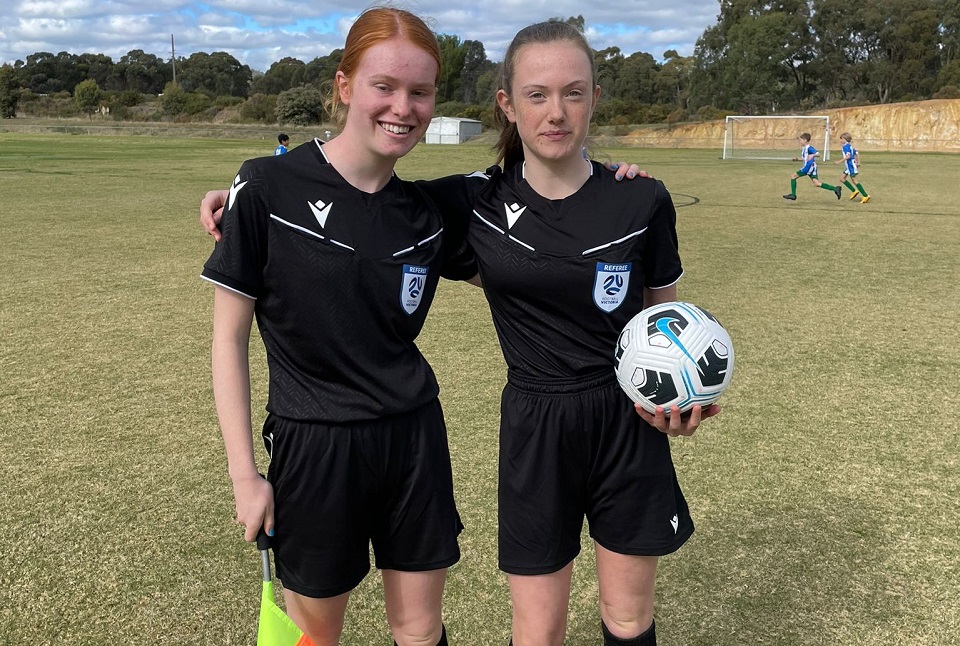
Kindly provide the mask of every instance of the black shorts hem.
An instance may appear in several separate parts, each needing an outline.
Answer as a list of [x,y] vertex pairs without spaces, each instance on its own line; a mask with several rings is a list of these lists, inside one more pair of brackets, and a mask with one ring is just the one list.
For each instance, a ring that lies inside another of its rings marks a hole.
[[678,533],[674,541],[668,545],[649,548],[642,548],[626,547],[610,544],[592,535],[590,536],[595,542],[611,552],[625,555],[636,556],[655,556],[657,557],[669,555],[677,551],[687,542],[694,532],[694,527],[691,525],[688,530]]
[[355,589],[363,580],[369,571],[369,567],[354,583],[327,588],[313,588],[301,586],[295,584],[287,585],[280,579],[283,588],[290,591],[305,597],[314,598],[332,598],[351,591]]
[[425,564],[395,564],[397,563],[386,564],[376,563],[375,567],[379,570],[393,570],[403,572],[424,572],[448,568],[460,561],[461,556],[458,552],[455,556]]
[[528,576],[552,574],[561,570],[574,560],[580,554],[580,549],[573,555],[567,559],[551,565],[534,566],[530,567],[509,565],[500,561],[498,565],[499,569],[506,574],[515,575],[526,575]]

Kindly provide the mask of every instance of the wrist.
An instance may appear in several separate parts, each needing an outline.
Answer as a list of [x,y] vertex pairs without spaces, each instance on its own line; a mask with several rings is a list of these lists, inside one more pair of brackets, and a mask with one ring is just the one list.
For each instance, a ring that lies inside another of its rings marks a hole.
[[258,479],[262,477],[254,463],[240,467],[229,466],[228,473],[231,479],[234,484],[255,479]]

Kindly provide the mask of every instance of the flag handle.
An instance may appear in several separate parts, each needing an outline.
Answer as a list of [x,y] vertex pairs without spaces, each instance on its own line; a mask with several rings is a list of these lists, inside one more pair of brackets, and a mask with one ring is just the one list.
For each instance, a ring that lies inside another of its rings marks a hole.
[[272,579],[270,561],[269,555],[270,539],[262,527],[260,527],[256,540],[257,547],[261,553],[263,573],[263,582],[270,582]]

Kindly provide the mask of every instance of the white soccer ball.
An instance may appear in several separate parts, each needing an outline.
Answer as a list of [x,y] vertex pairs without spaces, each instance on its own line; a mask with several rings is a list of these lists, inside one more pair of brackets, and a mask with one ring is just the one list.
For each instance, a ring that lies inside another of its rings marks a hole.
[[731,383],[734,365],[734,351],[731,337],[717,319],[704,309],[686,302],[667,302],[644,309],[627,323],[619,336],[615,353],[615,372],[620,385],[630,398],[652,414],[659,405],[668,415],[671,406],[677,405],[682,413],[699,404],[704,407],[716,401]]

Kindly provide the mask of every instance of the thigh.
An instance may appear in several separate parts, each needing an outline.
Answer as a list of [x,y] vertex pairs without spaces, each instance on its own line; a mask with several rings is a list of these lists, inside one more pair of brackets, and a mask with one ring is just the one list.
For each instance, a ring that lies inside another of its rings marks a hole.
[[441,608],[445,579],[447,570],[443,569],[418,572],[406,572],[386,569],[382,572],[387,620],[397,644],[403,646],[408,643],[419,643],[436,644],[440,639],[442,628]]
[[649,627],[653,620],[656,572],[658,563],[658,557],[625,555],[610,551],[598,544],[596,550],[597,571],[599,584],[601,617],[611,632],[620,637],[628,638],[639,635]]
[[349,592],[334,597],[322,598],[307,597],[285,589],[283,593],[287,613],[306,635],[315,646],[335,646],[339,643],[339,639],[343,626],[345,613],[349,597]]
[[513,608],[512,633],[514,646],[558,646],[563,643],[566,627],[573,563],[571,562],[558,571],[540,575],[508,575],[510,591]]

